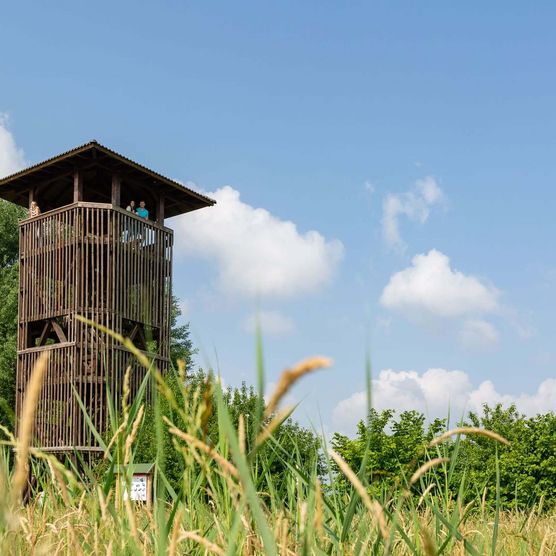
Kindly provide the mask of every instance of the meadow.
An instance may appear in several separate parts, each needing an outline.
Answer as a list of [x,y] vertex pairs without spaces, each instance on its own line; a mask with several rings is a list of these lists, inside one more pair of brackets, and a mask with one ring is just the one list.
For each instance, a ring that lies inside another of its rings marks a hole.
[[[100,462],[62,461],[31,446],[34,414],[47,363],[45,357],[39,360],[29,384],[17,439],[6,429],[0,468],[0,541],[2,554],[130,554],[305,555],[408,554],[502,554],[547,555],[556,553],[556,515],[544,508],[542,498],[529,507],[508,508],[501,503],[499,466],[491,488],[495,502],[487,504],[486,491],[476,493],[469,481],[458,476],[457,488],[445,488],[452,474],[462,438],[477,438],[503,448],[508,442],[503,436],[479,427],[463,427],[441,431],[423,447],[422,458],[402,467],[392,488],[372,489],[366,481],[365,462],[371,455],[368,445],[360,468],[353,468],[331,448],[325,436],[318,437],[319,458],[309,462],[298,440],[279,435],[295,408],[281,408],[281,401],[300,378],[332,364],[325,358],[311,358],[283,372],[275,391],[261,401],[246,428],[246,415],[233,416],[218,379],[207,377],[203,387],[188,381],[185,366],[181,361],[172,379],[160,375],[140,352],[136,352],[156,386],[150,395],[146,380],[132,400],[128,374],[120,408],[111,404],[109,431],[92,431],[105,452]],[[131,479],[128,466],[142,458],[141,436],[151,449],[156,467],[154,500],[149,506],[129,501],[125,493]],[[182,461],[177,480],[169,480],[168,462]],[[209,420],[217,415],[211,441],[207,429]],[[115,469],[123,464],[126,478],[116,478]],[[37,483],[28,488],[29,468]],[[259,357],[259,378],[262,382],[263,367]],[[273,473],[277,462],[284,472]],[[306,379],[318,380],[318,375]]]

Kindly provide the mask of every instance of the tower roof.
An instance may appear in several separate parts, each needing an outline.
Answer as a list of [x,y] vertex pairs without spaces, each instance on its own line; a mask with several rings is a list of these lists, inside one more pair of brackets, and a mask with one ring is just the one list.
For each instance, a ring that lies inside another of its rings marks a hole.
[[0,179],[0,197],[23,206],[28,206],[29,191],[33,190],[37,193],[43,211],[70,203],[72,199],[73,176],[76,169],[83,173],[86,188],[89,181],[96,200],[110,202],[110,179],[113,174],[118,174],[122,182],[122,198],[127,201],[145,198],[154,200],[158,196],[163,194],[165,199],[164,216],[167,218],[208,206],[214,205],[215,201],[120,154],[94,141],[92,141]]

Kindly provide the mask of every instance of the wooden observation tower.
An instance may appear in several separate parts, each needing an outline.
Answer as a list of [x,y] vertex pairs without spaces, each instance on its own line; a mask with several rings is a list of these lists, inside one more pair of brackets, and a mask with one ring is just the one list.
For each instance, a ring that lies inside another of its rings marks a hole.
[[[135,345],[149,355],[161,370],[168,368],[169,354],[173,231],[163,225],[166,218],[213,205],[213,201],[93,141],[0,180],[0,197],[26,207],[38,205],[40,214],[33,212],[20,223],[20,274],[16,412],[19,419],[26,386],[34,364],[43,351],[51,351],[37,413],[35,445],[52,452],[92,452],[100,450],[86,423],[75,395],[79,394],[97,430],[103,431],[107,424],[107,391],[116,399],[120,397],[126,368],[132,365],[131,392],[135,391],[147,372],[138,365],[128,351],[99,330],[76,319],[76,315],[81,315],[132,339]],[[145,201],[150,217],[143,218],[125,209],[131,201]]]

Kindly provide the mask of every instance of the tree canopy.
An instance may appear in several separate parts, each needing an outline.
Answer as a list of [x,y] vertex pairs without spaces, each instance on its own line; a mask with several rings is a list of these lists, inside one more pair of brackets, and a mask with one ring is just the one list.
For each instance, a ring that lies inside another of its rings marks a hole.
[[[400,476],[409,475],[428,458],[442,456],[454,462],[448,475],[437,474],[436,480],[454,499],[462,484],[467,485],[464,496],[483,498],[486,504],[494,506],[496,497],[496,476],[498,467],[500,488],[499,494],[502,507],[528,508],[543,497],[547,508],[556,505],[556,414],[550,413],[528,417],[519,413],[514,405],[504,408],[499,404],[494,407],[484,406],[481,413],[469,413],[462,426],[477,427],[497,433],[509,441],[508,445],[498,443],[487,437],[474,435],[455,437],[438,448],[426,449],[431,440],[446,430],[446,421],[438,419],[427,425],[423,414],[413,411],[404,411],[397,418],[392,410],[379,411],[371,410],[367,420],[360,422],[354,439],[335,433],[332,439],[332,447],[356,470],[361,470],[371,492],[378,495],[385,490],[407,488],[400,480]],[[343,475],[338,474],[338,488],[345,489],[349,487]],[[417,495],[427,486],[423,484],[415,487]]]
[[11,428],[13,424],[13,410],[15,406],[15,372],[17,352],[18,284],[19,275],[18,254],[18,220],[25,216],[25,210],[18,206],[0,199],[0,298],[2,302],[0,306],[0,356],[0,423]]

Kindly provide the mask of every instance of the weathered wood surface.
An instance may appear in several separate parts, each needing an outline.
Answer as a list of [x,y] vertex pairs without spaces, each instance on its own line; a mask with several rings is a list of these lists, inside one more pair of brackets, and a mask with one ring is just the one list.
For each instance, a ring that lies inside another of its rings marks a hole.
[[171,230],[108,204],[81,201],[20,222],[20,288],[16,410],[19,417],[25,388],[34,364],[43,350],[50,350],[51,356],[39,405],[36,430],[36,445],[55,451],[78,449],[96,451],[98,447],[86,424],[74,394],[75,390],[82,399],[97,430],[103,431],[107,424],[106,386],[115,400],[121,396],[126,368],[132,365],[131,388],[132,394],[146,375],[127,350],[115,345],[113,340],[93,327],[82,323],[74,317],[78,314],[133,339],[143,349],[152,351],[155,362],[163,371],[168,365],[171,297],[171,278],[173,234]]

